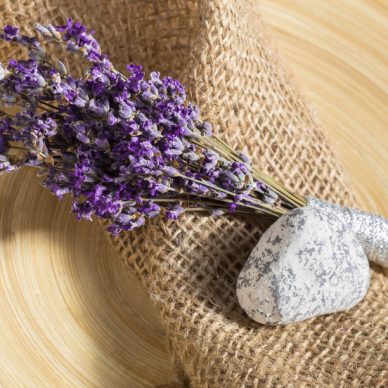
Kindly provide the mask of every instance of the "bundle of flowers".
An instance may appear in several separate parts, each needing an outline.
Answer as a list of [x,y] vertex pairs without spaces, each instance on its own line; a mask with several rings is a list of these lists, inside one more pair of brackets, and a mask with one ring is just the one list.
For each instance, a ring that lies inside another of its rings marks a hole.
[[93,34],[79,23],[68,19],[65,25],[57,26],[36,24],[35,29],[45,44],[63,46],[64,52],[78,56],[83,66],[82,76],[75,77],[62,61],[52,59],[37,37],[22,35],[18,28],[7,25],[0,36],[3,40],[25,47],[29,59],[18,60],[12,59],[0,69],[0,104],[7,107],[0,112],[0,171],[12,171],[24,165],[38,167],[44,185],[60,198],[66,193],[74,197],[73,210],[79,219],[95,215],[109,221],[109,231],[114,234],[143,225],[146,219],[162,215],[169,219],[175,219],[183,212],[205,211],[218,215],[228,212],[280,216],[292,208],[306,204],[306,199],[292,193],[252,166],[246,156],[233,150],[221,140],[212,134],[211,125],[201,119],[198,108],[187,100],[184,88],[178,81],[153,71],[147,79],[140,65],[127,65],[126,75],[118,72],[101,49]]

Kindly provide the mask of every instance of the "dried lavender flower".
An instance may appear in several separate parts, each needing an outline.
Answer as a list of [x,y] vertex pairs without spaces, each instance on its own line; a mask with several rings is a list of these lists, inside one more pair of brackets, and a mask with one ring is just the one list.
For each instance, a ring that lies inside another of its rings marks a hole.
[[[127,65],[127,74],[119,73],[101,50],[96,38],[83,25],[68,19],[64,25],[58,26],[36,24],[35,29],[48,48],[50,44],[62,45],[67,53],[80,55],[86,63],[82,77],[74,77],[62,62],[51,59],[37,37],[21,35],[18,28],[6,25],[0,35],[1,40],[27,47],[27,58],[20,60],[12,59],[0,67],[0,105],[5,106],[0,116],[0,171],[12,171],[24,165],[37,167],[45,173],[42,184],[60,198],[67,193],[73,196],[73,210],[79,219],[97,216],[109,221],[109,231],[114,234],[142,226],[146,220],[162,214],[168,219],[176,219],[185,211],[207,211],[215,215],[231,212],[247,214],[266,214],[277,216],[296,206],[303,205],[305,200],[291,193],[251,166],[248,157],[233,150],[212,134],[211,125],[201,119],[198,107],[188,101],[183,86],[171,77],[161,77],[158,72],[152,72],[147,78],[140,65]],[[17,108],[17,113],[7,111],[9,104]]]

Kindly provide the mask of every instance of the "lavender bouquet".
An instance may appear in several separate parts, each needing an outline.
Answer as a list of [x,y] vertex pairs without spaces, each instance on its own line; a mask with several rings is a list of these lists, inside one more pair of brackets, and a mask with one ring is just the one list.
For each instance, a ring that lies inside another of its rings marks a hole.
[[6,26],[0,38],[27,48],[29,60],[10,60],[6,66],[0,68],[0,104],[10,108],[1,110],[0,131],[0,171],[13,171],[23,165],[38,167],[43,178],[42,184],[60,198],[66,193],[74,197],[73,210],[79,219],[94,215],[109,220],[109,231],[114,234],[141,226],[148,219],[162,214],[169,219],[175,219],[184,211],[207,211],[217,215],[227,212],[250,214],[280,216],[294,207],[307,205],[304,198],[289,191],[250,165],[247,156],[233,150],[212,134],[211,125],[201,119],[198,108],[186,100],[185,90],[179,82],[169,77],[161,78],[159,73],[154,72],[146,79],[141,66],[127,64],[127,74],[122,74],[115,69],[107,56],[102,54],[98,42],[85,27],[68,19],[66,25],[53,27],[36,24],[35,29],[47,44],[60,45],[69,53],[77,55],[85,64],[83,77],[74,77],[61,61],[54,61],[45,51],[37,38],[20,34],[18,27]]
[[[215,216],[227,213],[280,217],[297,208],[309,206],[325,207],[336,213],[362,242],[364,247],[377,262],[385,264],[387,248],[386,221],[380,217],[339,207],[293,193],[250,164],[247,156],[234,150],[213,134],[209,123],[201,119],[198,107],[187,100],[184,88],[178,81],[155,72],[146,77],[140,65],[127,65],[125,74],[119,72],[102,52],[96,38],[83,25],[68,19],[65,25],[56,26],[35,24],[36,36],[22,35],[17,27],[6,25],[0,35],[4,41],[24,47],[29,57],[20,60],[10,59],[6,65],[0,66],[0,171],[10,172],[24,165],[37,167],[42,184],[59,198],[71,193],[73,200],[72,208],[78,219],[96,216],[108,221],[108,231],[115,235],[142,226],[148,219],[161,215],[169,219],[176,219],[183,212],[207,212]],[[84,66],[79,76],[54,55],[45,50],[50,47],[63,55],[70,54]]]

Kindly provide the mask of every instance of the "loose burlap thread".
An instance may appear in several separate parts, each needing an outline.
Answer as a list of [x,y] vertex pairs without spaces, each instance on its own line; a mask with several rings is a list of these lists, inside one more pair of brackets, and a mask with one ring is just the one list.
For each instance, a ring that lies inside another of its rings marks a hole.
[[[250,320],[239,307],[235,293],[235,284],[239,271],[267,224],[259,220],[231,216],[214,218],[189,215],[174,223],[161,220],[151,222],[141,229],[112,240],[122,257],[141,279],[160,312],[161,320],[166,329],[172,355],[193,387],[318,386],[382,386],[387,383],[387,281],[377,268],[373,270],[371,286],[366,297],[358,306],[347,312],[317,318],[284,327],[264,327]],[[69,15],[94,28],[103,48],[120,69],[128,62],[142,63],[146,71],[157,70],[182,80],[186,85],[190,98],[199,105],[204,118],[212,122],[217,134],[234,147],[250,155],[254,164],[300,193],[313,195],[342,205],[355,206],[356,202],[348,188],[342,170],[322,133],[319,122],[301,95],[293,78],[283,65],[269,42],[254,1],[220,0],[91,1],[55,0],[18,1],[4,0],[0,7],[4,22],[26,25],[34,21],[58,23]]]

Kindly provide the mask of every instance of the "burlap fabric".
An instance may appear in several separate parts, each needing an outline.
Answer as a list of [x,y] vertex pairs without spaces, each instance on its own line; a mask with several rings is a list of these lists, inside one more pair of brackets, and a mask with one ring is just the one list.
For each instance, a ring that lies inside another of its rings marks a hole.
[[[264,327],[248,319],[237,303],[235,292],[236,278],[244,262],[266,225],[255,219],[231,217],[215,218],[187,216],[175,223],[158,221],[113,241],[125,261],[134,269],[158,307],[176,363],[182,367],[177,380],[186,375],[193,387],[346,386],[374,387],[387,385],[387,281],[378,269],[373,270],[371,286],[366,298],[349,312],[311,319],[305,322],[283,327]],[[219,135],[233,146],[249,154],[256,165],[302,194],[311,194],[343,205],[356,206],[355,201],[348,189],[341,169],[331,151],[314,115],[300,94],[295,83],[268,42],[255,2],[244,0],[177,0],[133,1],[51,0],[21,1],[3,0],[0,6],[3,21],[25,25],[36,21],[60,23],[69,15],[94,28],[103,47],[121,70],[127,62],[142,63],[147,71],[158,70],[184,81],[191,97],[200,107],[204,117],[212,122]]]

